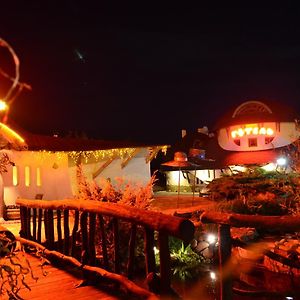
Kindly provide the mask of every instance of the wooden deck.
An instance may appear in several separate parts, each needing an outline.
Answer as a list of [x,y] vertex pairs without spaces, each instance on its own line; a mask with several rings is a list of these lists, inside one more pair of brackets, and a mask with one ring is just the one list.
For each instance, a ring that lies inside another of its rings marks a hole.
[[38,277],[37,281],[31,278],[26,279],[26,281],[32,290],[22,289],[19,295],[25,300],[28,299],[33,300],[37,299],[50,300],[60,299],[61,300],[74,299],[78,300],[85,299],[99,299],[108,300],[131,299],[120,294],[119,295],[113,294],[114,288],[111,286],[103,286],[99,287],[91,285],[76,287],[78,284],[82,283],[82,280],[80,272],[69,269],[67,270],[58,268],[48,264],[42,267],[41,266],[41,259],[31,255],[26,254],[32,268],[34,276]]

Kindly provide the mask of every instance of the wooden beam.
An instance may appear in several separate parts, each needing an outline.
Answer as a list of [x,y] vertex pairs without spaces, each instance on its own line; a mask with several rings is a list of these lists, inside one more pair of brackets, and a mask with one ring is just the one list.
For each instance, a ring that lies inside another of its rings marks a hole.
[[139,152],[141,151],[141,148],[135,148],[135,149],[132,154],[122,161],[121,166],[122,169],[127,166],[127,165],[132,158]]
[[113,158],[109,158],[106,162],[99,167],[97,171],[94,172],[92,176],[94,180],[108,165],[110,165],[115,158],[114,156]]

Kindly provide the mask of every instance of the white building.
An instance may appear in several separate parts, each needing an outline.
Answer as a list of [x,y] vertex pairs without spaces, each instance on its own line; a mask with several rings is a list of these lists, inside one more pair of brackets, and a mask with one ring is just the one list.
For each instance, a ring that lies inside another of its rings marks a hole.
[[212,134],[200,132],[190,134],[185,132],[181,142],[174,151],[184,151],[189,154],[189,161],[199,165],[196,167],[181,169],[178,173],[178,168],[174,168],[166,172],[167,187],[170,190],[177,190],[178,177],[181,175],[180,179],[181,185],[181,191],[190,191],[196,184],[196,189],[203,187],[202,182],[208,182],[219,176],[224,172],[231,171],[235,169],[242,170],[250,165],[257,165],[262,166],[268,170],[271,170],[277,167],[277,160],[283,155],[287,155],[290,151],[289,146],[299,139],[299,131],[296,112],[290,108],[279,103],[268,103],[260,101],[246,101],[237,107],[231,110],[222,117],[216,124]]
[[148,145],[140,143],[119,141],[109,141],[85,139],[55,137],[32,134],[19,129],[16,129],[0,123],[0,144],[2,153],[7,153],[14,165],[8,166],[8,172],[0,174],[0,218],[3,218],[3,205],[14,205],[17,197],[33,199],[37,197],[41,197],[46,200],[70,198],[74,196],[77,190],[76,171],[76,167],[78,163],[82,163],[84,174],[89,181],[94,180],[97,182],[102,178],[109,179],[113,182],[115,178],[120,177],[127,181],[139,182],[143,184],[148,183],[151,177],[150,170],[150,163],[159,151],[166,151],[167,145]]

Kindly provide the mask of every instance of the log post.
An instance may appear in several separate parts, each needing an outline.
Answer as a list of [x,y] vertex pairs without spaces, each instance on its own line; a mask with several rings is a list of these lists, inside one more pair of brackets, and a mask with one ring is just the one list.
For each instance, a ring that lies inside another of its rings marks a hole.
[[42,227],[42,223],[43,211],[42,209],[38,209],[38,224],[37,239],[38,243],[41,243]]
[[33,240],[36,241],[37,241],[37,209],[35,208],[33,208],[33,221],[32,219],[33,223]]
[[57,210],[57,230],[58,246],[58,250],[61,251],[63,250],[62,236],[61,219],[61,210]]
[[48,223],[47,221],[48,227],[48,235],[49,241],[48,246],[49,244],[49,249],[52,250],[54,249],[54,225],[53,210],[49,209],[48,212]]
[[89,246],[88,239],[87,218],[87,212],[82,212],[80,220],[80,225],[82,236],[82,242],[81,257],[81,261],[83,264],[87,264],[89,256],[88,250]]
[[219,251],[220,285],[220,300],[228,300],[232,299],[232,281],[230,265],[231,249],[231,244],[230,225],[219,225],[218,229],[219,247]]
[[69,255],[69,237],[70,233],[69,228],[69,210],[65,209],[64,212],[64,254]]
[[89,234],[88,238],[89,248],[88,252],[89,254],[89,264],[93,266],[94,266],[96,261],[95,244],[95,232],[96,218],[96,214],[94,213],[89,213]]
[[76,210],[75,213],[74,220],[74,224],[72,232],[72,239],[71,252],[71,256],[75,257],[76,253],[76,247],[77,235],[79,224],[79,211]]
[[158,239],[160,259],[160,273],[161,279],[160,283],[161,287],[161,292],[162,294],[166,294],[170,293],[171,289],[171,277],[170,264],[171,266],[170,259],[170,255],[168,241],[168,236],[167,234],[163,232],[159,232]]
[[21,206],[20,209],[21,226],[20,235],[22,237],[27,238],[26,233],[26,214],[27,210],[26,207]]
[[27,237],[28,239],[32,239],[31,232],[31,208],[27,208],[26,219],[26,227]]
[[144,247],[145,255],[146,271],[146,275],[147,275],[152,272],[156,273],[155,272],[155,269],[156,265],[155,261],[154,244],[154,232],[152,229],[145,227],[144,238]]
[[132,223],[131,227],[129,245],[129,251],[127,269],[127,276],[128,278],[132,278],[133,276],[134,263],[135,251],[136,237],[137,229],[137,225],[133,223]]
[[120,262],[119,239],[118,220],[117,218],[113,218],[112,220],[113,228],[113,232],[114,250],[114,272],[118,274],[120,274]]
[[102,248],[103,264],[105,269],[108,270],[109,270],[109,264],[108,259],[107,246],[106,235],[105,230],[103,217],[102,215],[98,215],[99,224],[100,230]]
[[49,238],[48,223],[48,209],[45,209],[44,212],[44,226],[45,238],[45,242],[47,248],[49,245]]

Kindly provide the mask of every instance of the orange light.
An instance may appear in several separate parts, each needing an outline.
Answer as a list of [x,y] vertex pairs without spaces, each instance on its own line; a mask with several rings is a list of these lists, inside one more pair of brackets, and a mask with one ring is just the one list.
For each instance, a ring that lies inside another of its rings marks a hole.
[[247,135],[250,135],[252,131],[252,127],[248,127],[244,129]]
[[241,128],[238,129],[238,134],[240,137],[244,136],[244,130]]
[[273,129],[269,128],[267,128],[266,134],[270,136],[272,136],[274,133]]
[[6,102],[2,100],[0,100],[0,111],[4,111],[8,109],[8,106]]
[[264,135],[265,135],[267,131],[266,128],[263,127],[259,129],[259,134]]
[[274,135],[274,131],[272,128],[258,127],[259,126],[252,127],[249,125],[245,125],[245,128],[241,128],[241,127],[235,130],[231,131],[231,136],[234,140],[237,137],[242,137],[245,135],[265,135],[272,136]]
[[253,134],[256,135],[259,133],[259,128],[258,127],[254,127],[252,131]]

